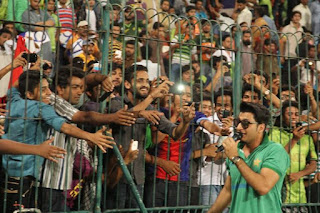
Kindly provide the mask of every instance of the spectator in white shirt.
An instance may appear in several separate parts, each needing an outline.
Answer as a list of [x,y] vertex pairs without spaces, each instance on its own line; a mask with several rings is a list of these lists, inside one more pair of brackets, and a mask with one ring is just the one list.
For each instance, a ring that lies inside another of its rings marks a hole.
[[308,0],[300,0],[301,3],[293,8],[293,11],[300,11],[301,15],[301,17],[300,24],[305,27],[309,30],[311,30],[312,15],[310,9],[308,5]]
[[154,63],[150,60],[153,49],[149,46],[143,46],[140,48],[142,60],[140,62],[136,62],[137,65],[142,65],[148,68],[149,80],[151,81],[160,76],[161,76],[161,69],[159,64],[158,63]]
[[242,22],[246,22],[248,25],[249,28],[252,22],[252,12],[250,11],[246,5],[246,0],[237,0],[237,3],[234,11],[232,15],[232,17],[236,22],[236,23],[240,25]]

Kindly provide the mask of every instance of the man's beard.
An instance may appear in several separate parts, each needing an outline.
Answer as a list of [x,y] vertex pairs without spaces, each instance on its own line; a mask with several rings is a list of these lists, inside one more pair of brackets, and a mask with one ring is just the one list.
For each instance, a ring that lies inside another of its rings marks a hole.
[[145,97],[146,99],[149,94],[148,92],[146,95],[141,95],[140,92],[136,92],[135,94],[135,98],[141,100],[145,99]]
[[249,40],[243,40],[243,44],[246,46],[247,46],[251,45],[251,41]]

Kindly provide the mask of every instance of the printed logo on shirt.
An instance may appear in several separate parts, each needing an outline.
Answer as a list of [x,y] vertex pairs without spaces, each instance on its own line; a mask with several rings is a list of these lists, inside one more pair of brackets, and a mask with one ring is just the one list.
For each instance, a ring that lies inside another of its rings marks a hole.
[[262,160],[256,159],[254,161],[254,166],[260,167],[259,166],[259,165],[261,161]]

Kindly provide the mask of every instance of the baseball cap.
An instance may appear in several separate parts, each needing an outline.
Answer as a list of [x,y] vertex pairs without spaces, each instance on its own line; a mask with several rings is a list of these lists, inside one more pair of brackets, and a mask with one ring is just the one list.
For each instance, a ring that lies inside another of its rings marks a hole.
[[95,43],[93,41],[89,39],[90,40],[83,40],[83,41],[82,45],[86,45],[93,44]]
[[77,27],[88,26],[88,22],[84,20],[85,21],[80,21],[77,26]]

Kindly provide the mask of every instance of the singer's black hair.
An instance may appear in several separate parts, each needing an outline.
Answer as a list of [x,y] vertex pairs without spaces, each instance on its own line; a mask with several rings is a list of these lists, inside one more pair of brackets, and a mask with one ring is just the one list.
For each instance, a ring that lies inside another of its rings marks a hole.
[[268,122],[269,124],[270,117],[270,113],[268,109],[264,106],[260,104],[255,103],[251,103],[243,102],[240,105],[240,112],[248,112],[253,114],[254,116],[255,121],[259,124],[264,124],[267,126]]

